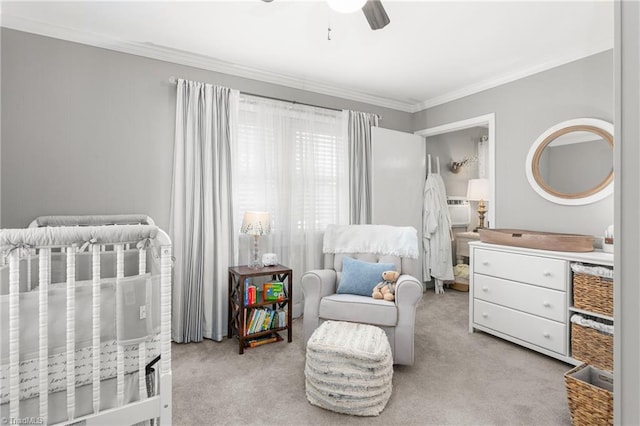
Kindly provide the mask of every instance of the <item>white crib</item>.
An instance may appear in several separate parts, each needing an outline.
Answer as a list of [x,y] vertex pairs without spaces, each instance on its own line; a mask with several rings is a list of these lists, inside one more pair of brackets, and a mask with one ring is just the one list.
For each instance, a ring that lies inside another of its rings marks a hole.
[[[131,424],[159,418],[161,424],[171,424],[171,243],[167,233],[152,225],[60,226],[70,220],[50,226],[0,230],[0,248],[3,252],[0,267],[0,379],[0,415],[3,424],[32,423],[55,424]],[[160,357],[158,371],[150,366]]]

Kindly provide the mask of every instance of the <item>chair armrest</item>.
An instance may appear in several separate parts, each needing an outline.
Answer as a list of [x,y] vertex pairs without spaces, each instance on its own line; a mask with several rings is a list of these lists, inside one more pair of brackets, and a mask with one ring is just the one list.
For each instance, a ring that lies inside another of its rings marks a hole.
[[325,269],[307,271],[301,278],[301,285],[305,300],[306,299],[321,298],[336,292],[336,279],[337,275],[335,270]]
[[414,342],[415,314],[418,303],[422,300],[423,292],[422,284],[414,277],[408,274],[404,274],[399,277],[396,286],[395,301],[397,308],[398,318],[394,334],[395,342],[394,363],[406,365],[412,365],[414,361]]
[[423,294],[423,289],[421,283],[414,277],[403,273],[398,279],[396,283],[395,298],[396,304],[400,309],[400,305],[416,306],[421,299]]
[[303,315],[305,342],[307,341],[313,332],[318,327],[319,317],[319,306],[322,298],[336,292],[336,279],[337,275],[335,270],[323,269],[307,271],[301,278],[301,286],[304,298],[304,311]]

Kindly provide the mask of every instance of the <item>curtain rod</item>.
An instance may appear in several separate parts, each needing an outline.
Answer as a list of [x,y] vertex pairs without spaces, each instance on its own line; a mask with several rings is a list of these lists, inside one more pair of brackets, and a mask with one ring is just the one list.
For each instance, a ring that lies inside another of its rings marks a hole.
[[[279,98],[251,93],[249,92],[239,91],[244,94],[261,98],[291,103],[295,105],[300,105],[331,110],[336,111],[343,111],[340,109],[334,108],[317,105],[311,104]],[[173,76],[169,76],[169,82],[173,84],[177,84],[178,79]],[[378,117],[379,120],[382,120],[382,116],[378,114],[373,114]]]

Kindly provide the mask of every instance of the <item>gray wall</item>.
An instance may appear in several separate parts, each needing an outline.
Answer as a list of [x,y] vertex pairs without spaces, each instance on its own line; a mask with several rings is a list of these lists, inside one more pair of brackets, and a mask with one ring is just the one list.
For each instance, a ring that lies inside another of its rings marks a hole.
[[603,235],[605,228],[613,222],[613,196],[586,206],[564,206],[555,204],[540,197],[529,185],[525,173],[525,158],[530,147],[540,134],[552,126],[562,121],[583,117],[597,118],[612,122],[614,97],[613,74],[613,51],[610,50],[488,90],[416,113],[413,125],[415,131],[494,112],[496,119],[495,139],[496,161],[495,171],[496,191],[495,221],[497,226],[503,228],[517,228],[543,231]]
[[381,127],[410,132],[412,115],[404,112],[190,67],[2,28],[1,47],[2,120],[1,195],[1,227],[26,227],[35,216],[47,214],[146,213],[155,219],[159,226],[168,228],[175,114],[175,85],[168,83],[170,75],[222,85],[252,93],[340,109],[350,109],[381,114]]
[[435,167],[435,157],[439,155],[440,161],[441,175],[444,182],[448,196],[461,196],[466,197],[468,180],[478,178],[479,175],[478,162],[473,162],[459,169],[458,173],[453,173],[450,168],[451,161],[460,162],[466,158],[477,156],[477,146],[482,136],[488,134],[487,129],[482,127],[472,127],[474,128],[465,129],[432,136],[426,138],[426,152],[432,156],[433,167]]

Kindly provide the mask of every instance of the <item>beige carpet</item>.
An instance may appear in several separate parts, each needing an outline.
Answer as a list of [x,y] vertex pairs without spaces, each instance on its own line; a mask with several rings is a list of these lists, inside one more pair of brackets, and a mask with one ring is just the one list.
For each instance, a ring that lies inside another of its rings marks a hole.
[[222,342],[205,341],[197,344],[173,344],[173,424],[178,425],[343,425],[566,425],[570,424],[563,375],[572,366],[480,332],[468,334],[468,294],[450,290],[441,295],[435,295],[432,290],[425,294],[418,308],[416,324],[416,361],[414,366],[394,366],[393,391],[385,409],[379,416],[364,418],[331,412],[312,405],[306,400],[304,370],[305,354],[302,342],[302,318],[294,320],[294,339],[292,343],[281,342],[246,350],[239,356],[236,339],[226,339]]

